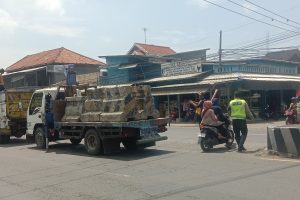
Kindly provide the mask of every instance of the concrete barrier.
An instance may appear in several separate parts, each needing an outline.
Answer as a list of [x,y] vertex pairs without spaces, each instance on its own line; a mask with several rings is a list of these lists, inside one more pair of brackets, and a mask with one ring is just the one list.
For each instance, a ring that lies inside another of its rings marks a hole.
[[268,150],[281,154],[293,156],[300,156],[300,126],[298,125],[289,126],[291,125],[287,126],[277,126],[279,127],[269,126],[267,128],[267,146]]

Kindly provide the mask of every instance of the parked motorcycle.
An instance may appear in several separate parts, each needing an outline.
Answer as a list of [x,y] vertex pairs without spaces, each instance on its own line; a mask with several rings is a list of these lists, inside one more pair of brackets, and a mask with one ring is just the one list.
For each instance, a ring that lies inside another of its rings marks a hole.
[[216,127],[210,126],[200,125],[200,133],[198,136],[198,143],[203,151],[203,152],[207,152],[214,148],[213,147],[213,146],[221,144],[225,144],[226,147],[230,149],[232,147],[234,140],[234,132],[233,132],[231,123],[228,116],[226,116],[226,119],[222,126],[224,126],[227,131],[228,136],[225,138],[220,139],[218,136],[218,130]]

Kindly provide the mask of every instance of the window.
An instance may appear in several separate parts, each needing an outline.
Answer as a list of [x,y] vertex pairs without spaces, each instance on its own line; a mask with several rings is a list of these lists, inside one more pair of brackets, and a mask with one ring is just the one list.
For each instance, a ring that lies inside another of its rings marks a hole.
[[42,103],[43,93],[35,93],[32,98],[29,109],[29,115],[32,115],[34,110],[37,108],[41,108],[42,107]]

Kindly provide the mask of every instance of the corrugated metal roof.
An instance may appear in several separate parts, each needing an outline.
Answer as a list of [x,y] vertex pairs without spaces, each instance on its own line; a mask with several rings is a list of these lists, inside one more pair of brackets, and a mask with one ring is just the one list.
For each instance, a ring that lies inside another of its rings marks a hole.
[[300,81],[300,77],[297,75],[290,75],[270,74],[263,74],[245,73],[230,73],[226,74],[214,74],[204,78],[204,79],[199,82],[202,82],[207,81],[205,82],[213,81],[217,81],[219,82],[231,80],[251,80],[270,81]]
[[173,95],[184,94],[197,94],[201,92],[205,92],[205,91],[209,90],[209,87],[203,87],[199,85],[197,86],[199,87],[190,87],[183,85],[185,86],[177,86],[179,85],[170,88],[158,87],[153,87],[151,88],[151,92],[153,96]]
[[31,69],[24,70],[15,72],[8,73],[6,72],[2,75],[5,76],[16,74],[26,73],[29,72],[41,70],[46,68],[46,66],[41,66],[43,67],[39,67]]
[[174,76],[162,77],[154,78],[146,80],[144,80],[136,82],[137,83],[146,83],[157,82],[164,81],[177,80],[184,79],[193,78],[204,74],[202,73],[195,73],[191,74],[187,74]]
[[227,74],[216,74],[210,75],[197,82],[194,83],[178,84],[163,86],[156,87],[152,87],[153,96],[170,95],[199,93],[199,92],[208,90],[212,85],[219,84],[233,82],[238,80],[259,81],[265,81],[270,83],[287,82],[295,82],[300,83],[300,77],[293,75],[285,75],[267,74],[263,74],[241,73],[229,73]]

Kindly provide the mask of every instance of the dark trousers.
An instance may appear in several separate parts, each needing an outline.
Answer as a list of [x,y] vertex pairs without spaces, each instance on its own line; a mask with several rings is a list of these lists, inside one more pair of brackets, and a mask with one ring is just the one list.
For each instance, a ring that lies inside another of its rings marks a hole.
[[235,134],[235,138],[238,145],[238,148],[242,148],[244,144],[247,137],[248,130],[246,120],[244,119],[234,119],[232,120],[233,130]]

